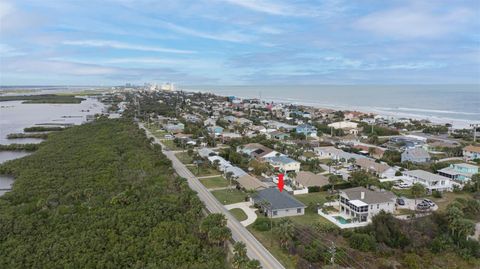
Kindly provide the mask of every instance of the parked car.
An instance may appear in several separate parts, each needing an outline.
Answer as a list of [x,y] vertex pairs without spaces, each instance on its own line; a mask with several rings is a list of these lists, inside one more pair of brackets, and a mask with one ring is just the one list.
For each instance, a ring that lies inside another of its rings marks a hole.
[[397,198],[396,201],[397,204],[403,206],[405,205],[405,200],[402,198]]
[[425,203],[422,201],[421,203],[417,204],[417,209],[420,210],[428,210],[430,207],[430,205],[426,203]]
[[432,201],[428,199],[424,199],[422,202],[429,205],[430,207],[434,207],[435,205],[436,204]]

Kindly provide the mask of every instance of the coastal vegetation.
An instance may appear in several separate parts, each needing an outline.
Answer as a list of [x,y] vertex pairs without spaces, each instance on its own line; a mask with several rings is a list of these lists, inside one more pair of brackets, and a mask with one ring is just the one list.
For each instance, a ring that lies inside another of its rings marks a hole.
[[44,94],[41,95],[30,95],[0,96],[0,102],[5,101],[24,101],[21,103],[28,104],[79,104],[86,99],[77,97],[70,95],[64,95]]
[[4,144],[0,144],[0,151],[36,151],[40,146],[40,144],[28,143],[26,144],[7,144],[9,145]]
[[46,139],[48,138],[48,133],[12,133],[7,135],[7,139],[14,139],[29,138]]
[[48,140],[44,142],[37,152],[27,157],[7,162],[0,166],[0,173],[14,176],[16,180],[11,191],[0,197],[0,268],[56,268],[60,267],[85,268],[222,268],[227,267],[225,242],[231,235],[223,215],[203,217],[202,204],[184,180],[175,176],[170,162],[161,152],[160,146],[151,144],[144,132],[131,122],[123,119],[110,120],[101,119],[94,122],[50,134]]
[[23,131],[27,133],[30,132],[44,132],[57,131],[61,131],[65,128],[57,126],[56,126],[34,126],[25,128],[24,129]]

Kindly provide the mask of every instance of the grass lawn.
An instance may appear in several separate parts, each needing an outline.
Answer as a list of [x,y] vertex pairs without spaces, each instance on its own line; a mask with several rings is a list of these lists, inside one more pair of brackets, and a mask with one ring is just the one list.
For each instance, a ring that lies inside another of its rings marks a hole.
[[221,176],[217,176],[219,177],[207,178],[203,179],[199,179],[202,184],[207,188],[209,189],[214,188],[228,187],[229,185],[229,181]]
[[284,267],[288,269],[294,269],[296,264],[296,257],[289,255],[282,250],[279,246],[278,242],[273,241],[273,246],[270,245],[271,239],[273,235],[270,231],[262,232],[260,232],[254,229],[251,226],[247,227],[247,228],[270,252],[273,256],[277,258]]
[[309,226],[313,226],[318,223],[329,224],[333,226],[335,226],[335,225],[317,213],[313,213],[307,209],[304,215],[299,216],[287,217],[290,219],[295,223],[300,225]]
[[162,143],[170,150],[182,150],[182,148],[178,147],[174,142],[173,140],[162,140]]
[[414,197],[411,192],[411,188],[405,189],[398,189],[392,188],[391,191],[396,195],[400,197],[404,197],[413,199]]
[[410,209],[405,208],[401,208],[397,210],[395,214],[396,215],[410,215],[414,213],[415,213],[415,211]]
[[428,198],[435,202],[438,206],[440,211],[441,210],[445,210],[447,206],[457,198],[470,199],[468,198],[472,199],[473,197],[471,193],[463,192],[457,192],[459,193],[451,192],[444,192],[442,198],[436,198],[429,196]]
[[227,204],[231,204],[235,203],[244,202],[247,195],[245,192],[235,189],[230,189],[226,190],[222,190],[212,191],[211,193],[216,197],[218,201],[225,205]]
[[232,215],[239,221],[242,221],[247,219],[248,218],[246,214],[242,209],[238,208],[234,208],[234,209],[229,210]]
[[193,161],[191,156],[189,156],[187,152],[179,152],[181,153],[176,153],[175,156],[184,164],[191,164]]
[[308,206],[312,203],[316,206],[318,202],[321,205],[327,201],[326,197],[331,195],[324,191],[322,192],[310,193],[306,194],[296,195],[294,197],[301,202]]
[[200,166],[200,167],[197,174],[197,167],[195,166],[188,166],[187,168],[195,175],[198,177],[208,176],[219,175],[222,173],[212,167],[206,167]]
[[311,152],[304,152],[303,155],[304,156],[308,158],[312,158],[316,156],[315,153]]

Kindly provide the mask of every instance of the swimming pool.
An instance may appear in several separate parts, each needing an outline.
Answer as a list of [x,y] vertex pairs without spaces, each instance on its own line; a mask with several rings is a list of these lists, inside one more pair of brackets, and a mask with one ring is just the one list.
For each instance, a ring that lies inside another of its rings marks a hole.
[[348,222],[347,220],[340,216],[336,216],[334,217],[339,223],[343,224],[347,224]]

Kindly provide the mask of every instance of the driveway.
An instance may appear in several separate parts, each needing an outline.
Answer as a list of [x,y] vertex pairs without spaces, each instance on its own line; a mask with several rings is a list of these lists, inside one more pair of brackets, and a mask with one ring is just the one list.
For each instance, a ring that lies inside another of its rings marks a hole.
[[256,212],[254,211],[258,209],[254,209],[250,208],[251,203],[249,202],[241,202],[239,203],[225,205],[225,208],[229,210],[231,209],[238,208],[243,210],[247,216],[247,219],[243,221],[239,222],[245,227],[253,223],[257,218]]
[[[405,200],[405,205],[402,206],[398,205],[397,206],[398,209],[405,209],[416,210],[416,205],[420,203],[421,203],[424,198],[419,198],[416,200],[417,204],[416,202],[415,204],[415,199],[403,198],[404,202]],[[418,210],[417,212],[419,213],[423,213],[432,211],[436,211],[438,209],[438,205],[434,205],[436,206],[430,208],[429,210],[422,211]]]

